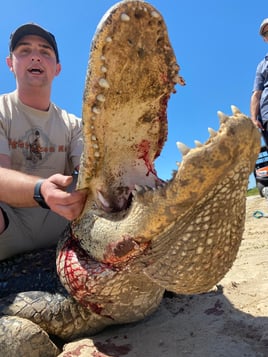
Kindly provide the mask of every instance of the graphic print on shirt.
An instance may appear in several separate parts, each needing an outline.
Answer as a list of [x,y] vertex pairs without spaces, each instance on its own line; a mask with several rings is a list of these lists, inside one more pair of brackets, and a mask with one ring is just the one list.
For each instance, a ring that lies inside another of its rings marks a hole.
[[26,160],[26,166],[31,167],[35,167],[45,162],[52,153],[55,152],[55,145],[51,143],[48,136],[42,132],[41,128],[33,128],[25,133],[25,137],[21,139],[22,145],[22,151],[24,156]]
[[40,133],[37,129],[34,134],[34,139],[31,143],[31,141],[29,141],[29,146],[28,155],[26,158],[27,160],[31,160],[33,163],[37,163],[38,160],[42,160],[42,147],[40,143]]

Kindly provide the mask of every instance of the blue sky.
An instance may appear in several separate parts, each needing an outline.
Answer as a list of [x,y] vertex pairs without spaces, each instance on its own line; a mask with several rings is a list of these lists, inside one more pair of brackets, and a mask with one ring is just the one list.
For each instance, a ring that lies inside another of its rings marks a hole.
[[[176,162],[182,160],[175,143],[181,141],[193,148],[195,139],[205,143],[209,135],[206,128],[211,127],[217,130],[219,126],[217,114],[218,109],[231,115],[230,105],[234,104],[247,115],[249,114],[249,102],[257,63],[261,60],[268,51],[268,47],[257,33],[262,19],[268,16],[267,0],[250,1],[240,0],[225,0],[220,2],[213,0],[194,1],[162,0],[149,1],[162,13],[169,31],[169,36],[181,69],[180,73],[188,84],[184,87],[178,87],[177,94],[171,96],[168,108],[169,130],[168,140],[156,165],[159,177],[169,179],[173,170],[176,169]],[[57,39],[63,71],[54,83],[52,99],[58,105],[79,116],[81,115],[82,98],[90,45],[97,25],[102,16],[117,1],[109,0],[78,0],[74,1],[58,0],[48,0],[41,2],[30,0],[15,0],[1,3],[0,28],[0,63],[1,93],[12,91],[15,87],[15,82],[5,63],[5,59],[8,52],[8,40],[11,32],[20,25],[29,22],[35,22],[53,32]],[[255,186],[255,182],[251,176],[249,187]]]

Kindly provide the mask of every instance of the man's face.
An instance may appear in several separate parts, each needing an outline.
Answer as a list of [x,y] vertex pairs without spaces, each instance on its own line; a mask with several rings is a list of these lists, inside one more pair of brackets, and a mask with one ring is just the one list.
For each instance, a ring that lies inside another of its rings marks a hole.
[[34,35],[27,35],[20,39],[10,57],[7,58],[7,63],[11,71],[14,72],[18,85],[23,84],[38,86],[42,86],[51,85],[53,79],[60,73],[61,65],[56,60],[56,56],[54,51],[50,44],[44,38]]

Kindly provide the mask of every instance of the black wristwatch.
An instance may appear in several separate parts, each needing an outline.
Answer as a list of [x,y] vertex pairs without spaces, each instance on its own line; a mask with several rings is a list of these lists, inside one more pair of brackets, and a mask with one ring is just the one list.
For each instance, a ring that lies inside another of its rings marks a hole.
[[42,194],[41,193],[41,186],[44,180],[45,179],[42,179],[38,180],[34,188],[34,193],[33,197],[36,202],[43,208],[46,209],[50,209],[50,208],[46,203]]

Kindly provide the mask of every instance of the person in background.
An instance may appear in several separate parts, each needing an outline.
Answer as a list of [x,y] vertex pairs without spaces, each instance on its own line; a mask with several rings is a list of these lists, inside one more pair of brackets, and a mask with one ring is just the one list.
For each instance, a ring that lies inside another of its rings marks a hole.
[[[268,52],[262,61],[258,65],[256,71],[254,83],[253,87],[253,91],[250,102],[250,112],[251,118],[253,122],[261,131],[266,146],[268,149]],[[262,22],[260,26],[259,33],[262,37],[264,41],[268,43],[268,18],[265,18]]]
[[53,79],[60,74],[61,68],[57,44],[54,35],[37,24],[29,23],[19,27],[10,35],[9,54],[6,60],[9,70],[15,75],[16,89],[12,92],[0,96],[0,261],[20,253],[51,246],[57,243],[69,222],[79,216],[84,206],[86,198],[86,192],[73,190],[69,188],[73,180],[72,173],[78,169],[83,146],[81,123],[81,119],[56,106],[50,99]]

